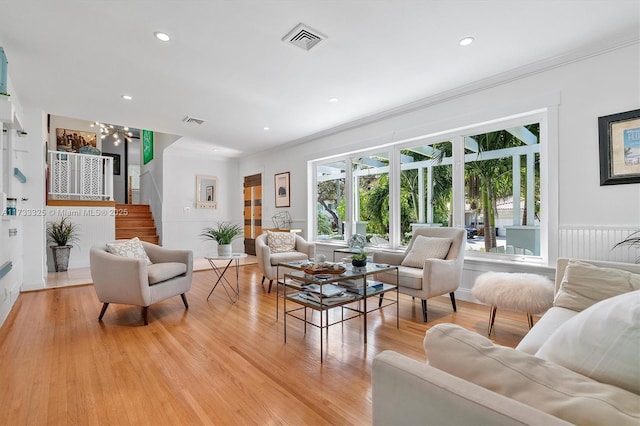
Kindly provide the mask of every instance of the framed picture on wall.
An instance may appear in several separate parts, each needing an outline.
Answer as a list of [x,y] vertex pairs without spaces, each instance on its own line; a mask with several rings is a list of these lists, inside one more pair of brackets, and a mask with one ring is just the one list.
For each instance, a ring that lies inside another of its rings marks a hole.
[[82,147],[89,147],[96,148],[97,140],[97,134],[89,132],[76,130],[64,129],[56,128],[56,151],[64,151],[78,153]]
[[146,130],[142,130],[142,148],[143,164],[146,164],[152,160],[154,156],[154,135],[152,131]]
[[290,172],[285,172],[283,173],[275,174],[274,178],[275,184],[275,208],[284,207],[290,207]]
[[600,185],[606,185],[640,183],[640,109],[619,113],[598,118],[600,155]]
[[121,156],[122,155],[118,154],[104,153],[101,155],[113,158],[113,171],[114,175],[120,175],[121,173],[121,160],[120,162]]

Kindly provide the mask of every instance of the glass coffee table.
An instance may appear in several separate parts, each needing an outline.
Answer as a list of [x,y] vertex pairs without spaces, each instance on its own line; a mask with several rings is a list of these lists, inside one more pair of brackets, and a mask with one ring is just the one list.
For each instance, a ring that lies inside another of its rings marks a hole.
[[[362,318],[363,324],[363,342],[367,345],[367,315],[374,311],[379,310],[392,305],[396,305],[396,327],[399,328],[399,294],[397,286],[377,281],[372,278],[378,272],[394,270],[398,271],[397,266],[373,263],[367,263],[366,267],[356,268],[349,264],[342,264],[345,268],[345,272],[338,274],[307,274],[301,269],[307,262],[286,262],[281,265],[293,270],[283,275],[283,300],[284,338],[285,344],[287,337],[287,318],[294,318],[303,322],[305,333],[307,325],[317,327],[320,331],[320,340],[321,364],[323,360],[323,335],[322,331],[332,325],[340,323],[356,318]],[[329,310],[339,308],[341,312],[340,318],[330,323],[329,318]],[[308,318],[307,309],[318,311],[320,319],[319,324]],[[367,302],[371,296],[378,296],[378,302],[373,309]],[[382,297],[387,293],[395,293],[395,299]]]

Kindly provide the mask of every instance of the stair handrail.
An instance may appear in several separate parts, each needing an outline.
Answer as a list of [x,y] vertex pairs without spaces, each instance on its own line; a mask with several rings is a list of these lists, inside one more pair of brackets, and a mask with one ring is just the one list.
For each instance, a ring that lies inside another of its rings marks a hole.
[[[149,180],[151,187],[149,198],[146,202],[148,203],[152,212],[157,234],[162,242],[162,208],[163,198],[152,173],[147,170],[140,174],[141,184],[141,190],[144,181]],[[141,198],[140,203],[146,203]]]
[[106,200],[113,201],[113,157],[107,156],[48,150],[49,180],[48,199],[86,200]]

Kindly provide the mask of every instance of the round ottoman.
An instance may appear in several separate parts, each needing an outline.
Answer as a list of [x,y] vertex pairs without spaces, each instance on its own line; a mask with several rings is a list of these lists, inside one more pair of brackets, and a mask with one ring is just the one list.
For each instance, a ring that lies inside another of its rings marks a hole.
[[486,304],[491,306],[488,334],[490,335],[492,331],[497,308],[527,313],[529,329],[533,326],[533,314],[539,314],[544,312],[552,306],[554,293],[553,282],[544,276],[527,273],[517,273],[487,272],[477,277],[472,292],[475,298]]

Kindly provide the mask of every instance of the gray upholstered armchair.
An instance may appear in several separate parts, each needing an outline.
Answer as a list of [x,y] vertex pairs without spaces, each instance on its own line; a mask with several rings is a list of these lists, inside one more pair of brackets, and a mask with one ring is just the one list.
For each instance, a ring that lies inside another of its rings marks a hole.
[[174,296],[180,295],[185,306],[188,310],[186,294],[190,289],[192,280],[193,264],[193,255],[191,250],[172,250],[142,241],[144,250],[152,263],[148,265],[146,259],[119,256],[108,252],[106,244],[93,246],[90,251],[90,269],[96,293],[103,306],[98,320],[102,320],[107,308],[110,303],[116,303],[142,306],[142,314],[144,325],[148,325],[148,307],[152,304]]
[[[399,280],[399,292],[416,298],[420,298],[422,302],[423,320],[427,323],[427,299],[449,293],[453,309],[456,312],[454,291],[458,288],[462,274],[466,236],[466,229],[445,227],[414,228],[412,239],[404,253],[390,252],[376,252],[373,256],[374,262],[395,265],[399,266],[397,279],[395,270],[376,274],[377,279],[384,282],[394,284]],[[449,244],[446,239],[451,240]]]
[[[270,293],[273,281],[278,279],[278,264],[282,262],[287,262],[311,259],[315,256],[315,244],[305,241],[302,237],[295,234],[288,233],[289,238],[295,237],[295,241],[293,249],[285,251],[276,252],[270,248],[268,237],[268,232],[257,237],[255,245],[258,264],[259,268],[263,275],[262,282],[263,286],[265,278],[269,280],[268,292]],[[280,276],[281,278],[285,271],[281,269]]]

